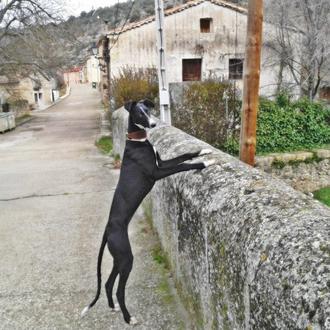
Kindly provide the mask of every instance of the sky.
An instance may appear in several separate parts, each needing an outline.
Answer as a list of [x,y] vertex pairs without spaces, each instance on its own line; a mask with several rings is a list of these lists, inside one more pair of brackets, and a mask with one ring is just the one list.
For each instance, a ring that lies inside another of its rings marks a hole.
[[[65,3],[66,1],[67,16],[73,15],[74,16],[79,16],[82,11],[84,11],[88,12],[93,9],[96,9],[100,7],[108,7],[113,5],[117,3],[117,0],[70,0],[66,0]],[[121,3],[124,0],[120,0]]]

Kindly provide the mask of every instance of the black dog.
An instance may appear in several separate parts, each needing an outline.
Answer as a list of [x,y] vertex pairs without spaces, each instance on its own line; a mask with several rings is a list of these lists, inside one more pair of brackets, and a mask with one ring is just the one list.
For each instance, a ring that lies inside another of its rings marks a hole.
[[128,226],[131,219],[139,205],[152,188],[156,181],[176,173],[196,169],[200,170],[210,165],[215,164],[213,160],[197,163],[183,163],[186,161],[211,152],[211,150],[203,150],[199,152],[185,154],[170,160],[163,161],[152,145],[146,138],[146,133],[145,128],[150,128],[155,127],[155,123],[150,117],[150,108],[154,107],[153,103],[147,99],[139,102],[130,102],[125,105],[125,109],[129,111],[128,138],[125,148],[119,181],[115,191],[108,221],[104,234],[98,257],[97,270],[98,287],[96,296],[92,302],[82,312],[82,316],[95,304],[99,297],[101,289],[101,267],[102,257],[106,243],[113,258],[113,268],[105,287],[109,305],[111,309],[116,310],[112,296],[114,282],[119,273],[119,282],[116,295],[125,321],[130,324],[137,324],[136,318],[130,316],[125,304],[125,286],[132,268],[133,260],[133,256],[128,235]]

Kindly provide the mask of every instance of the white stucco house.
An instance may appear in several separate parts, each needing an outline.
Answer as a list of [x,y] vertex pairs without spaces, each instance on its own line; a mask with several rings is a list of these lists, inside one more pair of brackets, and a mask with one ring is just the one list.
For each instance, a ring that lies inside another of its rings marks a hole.
[[92,84],[95,83],[98,85],[100,84],[101,78],[99,66],[99,61],[95,56],[90,56],[87,60],[86,62],[86,66],[87,82]]
[[[165,28],[166,48],[167,76],[169,83],[206,79],[211,76],[216,76],[221,79],[234,81],[238,88],[242,88],[243,83],[242,79],[247,22],[247,9],[221,0],[194,0],[166,10],[164,24]],[[155,16],[152,16],[141,21],[132,23],[116,31],[110,31],[111,65],[111,74],[116,76],[123,66],[133,66],[140,68],[157,67],[157,60]],[[260,94],[271,97],[276,92],[278,69],[274,60],[276,55],[266,46],[262,48],[262,64],[260,86]],[[265,45],[275,32],[272,25],[264,22],[263,29],[263,37]],[[289,84],[293,82],[290,72],[286,72],[284,78]]]

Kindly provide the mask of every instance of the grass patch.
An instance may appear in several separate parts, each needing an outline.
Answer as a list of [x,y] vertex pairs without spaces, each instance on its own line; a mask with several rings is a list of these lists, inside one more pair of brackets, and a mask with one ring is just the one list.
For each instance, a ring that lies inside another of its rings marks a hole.
[[284,161],[275,159],[272,163],[271,166],[277,169],[283,169],[285,167],[286,163]]
[[168,258],[162,249],[159,243],[153,248],[152,252],[152,256],[154,261],[160,265],[161,265],[167,270],[171,269],[170,268],[170,266]]
[[[175,304],[175,300],[173,295],[172,295],[170,286],[167,279],[164,277],[159,284],[157,288],[158,292],[161,293],[164,303],[169,305],[170,304]],[[168,274],[164,275],[167,276],[167,275]]]
[[105,137],[101,137],[96,143],[96,145],[104,154],[108,154],[112,152],[113,146],[112,139],[110,137],[104,136]]
[[313,194],[315,199],[319,200],[321,202],[330,207],[330,187],[326,187],[314,192]]

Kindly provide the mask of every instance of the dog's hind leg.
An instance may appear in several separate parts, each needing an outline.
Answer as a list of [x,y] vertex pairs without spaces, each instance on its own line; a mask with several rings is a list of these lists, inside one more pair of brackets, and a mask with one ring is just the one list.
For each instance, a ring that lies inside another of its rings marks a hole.
[[131,317],[126,307],[125,300],[125,290],[127,281],[132,268],[133,262],[133,255],[131,254],[125,257],[126,260],[121,260],[121,264],[119,268],[119,281],[116,295],[118,300],[119,305],[123,314],[124,319],[126,323],[131,324],[133,325],[137,323],[136,319],[133,317]]
[[108,280],[105,285],[105,288],[108,300],[109,307],[114,311],[120,311],[119,306],[116,304],[114,304],[112,296],[113,292],[113,288],[116,278],[119,273],[119,270],[114,260],[113,270],[112,268],[112,270]]
[[[111,230],[108,239],[108,245],[110,252],[114,259],[114,264],[119,275],[119,281],[116,296],[125,321],[129,324],[133,324],[136,322],[134,318],[131,317],[126,307],[125,302],[125,289],[127,281],[133,265],[133,257],[127,231],[127,228],[122,228],[118,227]],[[109,279],[109,288],[108,299],[111,297],[112,300],[112,292],[110,292],[110,285],[114,286],[113,285],[112,280],[114,282],[117,275],[113,270]]]

